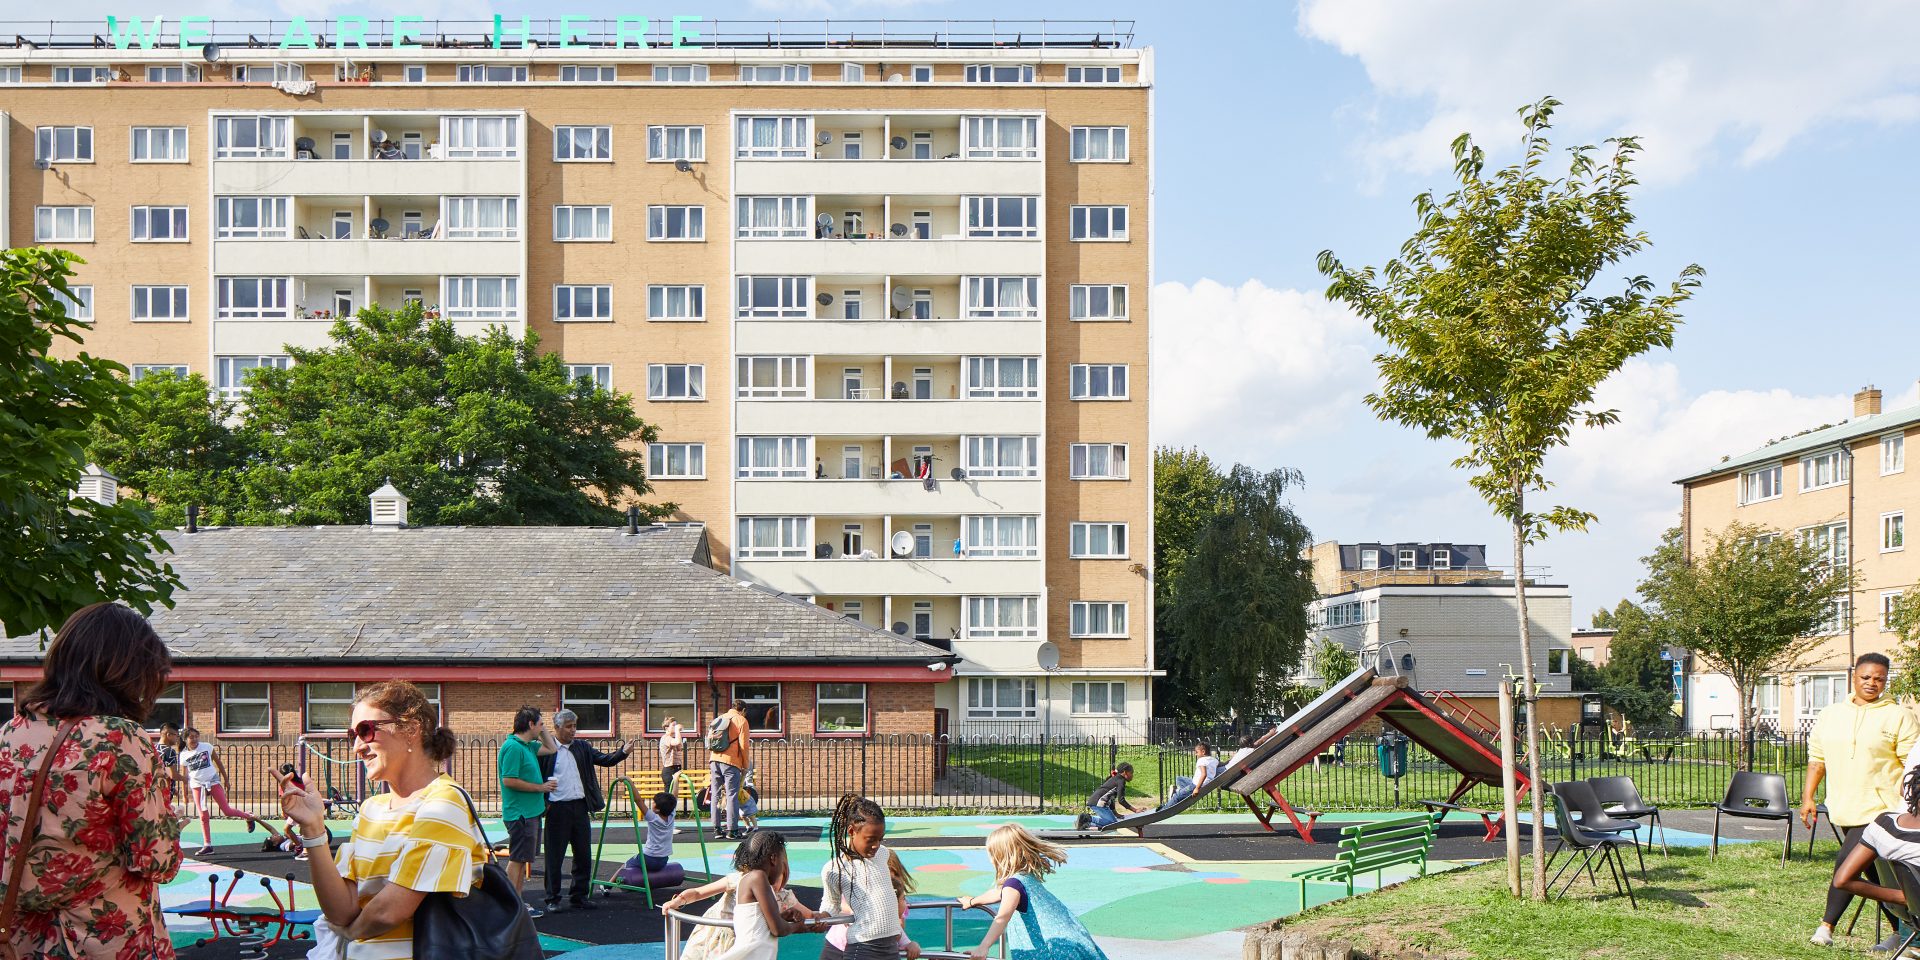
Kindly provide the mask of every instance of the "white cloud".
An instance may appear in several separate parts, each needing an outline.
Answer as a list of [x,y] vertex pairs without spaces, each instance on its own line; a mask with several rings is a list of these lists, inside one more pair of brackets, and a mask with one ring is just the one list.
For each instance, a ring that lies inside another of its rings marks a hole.
[[1766,160],[1825,123],[1839,122],[1910,123],[1920,110],[1920,5],[1888,0],[1847,0],[1818,4],[1789,0],[1617,0],[1607,3],[1540,3],[1529,0],[1302,0],[1297,28],[1362,62],[1377,94],[1399,108],[1381,112],[1400,115],[1411,102],[1420,115],[1408,124],[1372,123],[1357,145],[1374,175],[1394,169],[1428,172],[1448,166],[1447,144],[1461,131],[1472,131],[1483,146],[1509,146],[1518,136],[1513,109],[1544,94],[1563,100],[1559,140],[1570,143],[1624,133],[1640,135],[1647,150],[1640,169],[1649,178],[1677,179],[1729,152],[1745,165]]

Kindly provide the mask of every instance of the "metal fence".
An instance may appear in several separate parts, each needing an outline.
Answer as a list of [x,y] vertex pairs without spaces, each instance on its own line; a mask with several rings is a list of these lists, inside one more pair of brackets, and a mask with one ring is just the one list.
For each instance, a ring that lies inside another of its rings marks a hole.
[[[1172,793],[1176,777],[1191,774],[1194,764],[1191,738],[1144,745],[1118,737],[953,737],[897,735],[853,739],[811,738],[754,742],[755,782],[763,814],[824,813],[846,791],[872,796],[889,809],[918,812],[1073,812],[1084,808],[1087,795],[1123,760],[1136,770],[1128,792],[1134,807],[1152,807]],[[1701,807],[1720,800],[1735,768],[1740,744],[1729,734],[1705,733],[1625,740],[1606,736],[1555,738],[1544,746],[1538,776],[1548,782],[1608,775],[1631,775],[1648,802],[1668,807]],[[1349,736],[1290,776],[1279,788],[1298,807],[1327,811],[1418,809],[1418,800],[1448,796],[1459,778],[1447,765],[1412,744],[1406,774],[1395,781],[1380,774],[1374,736]],[[318,753],[301,760],[302,748],[258,743],[221,743],[230,801],[259,814],[277,810],[275,773],[284,763],[301,762],[316,786],[355,800],[376,792],[340,742],[314,744]],[[499,813],[498,738],[464,738],[448,765],[448,772],[471,792],[484,814]],[[1785,775],[1790,796],[1799,796],[1807,761],[1806,736],[1793,734],[1755,741],[1753,770]],[[616,766],[599,770],[603,783],[623,774],[659,768],[657,750],[647,741]],[[1212,795],[1199,808],[1227,812],[1245,810],[1237,795]],[[1481,786],[1465,797],[1470,805],[1499,806],[1498,788]],[[702,770],[708,761],[703,744],[690,739],[684,757],[687,766]],[[1212,738],[1224,762],[1234,749],[1229,737]],[[598,749],[613,751],[619,743],[596,742]],[[614,813],[628,814],[622,801]]]

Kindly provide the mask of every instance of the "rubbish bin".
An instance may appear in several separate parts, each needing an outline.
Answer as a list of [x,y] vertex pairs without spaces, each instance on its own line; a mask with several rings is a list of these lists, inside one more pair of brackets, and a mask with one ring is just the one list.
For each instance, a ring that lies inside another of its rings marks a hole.
[[1396,780],[1404,776],[1407,770],[1408,740],[1400,736],[1390,734],[1381,736],[1377,743],[1377,752],[1379,769],[1382,776]]

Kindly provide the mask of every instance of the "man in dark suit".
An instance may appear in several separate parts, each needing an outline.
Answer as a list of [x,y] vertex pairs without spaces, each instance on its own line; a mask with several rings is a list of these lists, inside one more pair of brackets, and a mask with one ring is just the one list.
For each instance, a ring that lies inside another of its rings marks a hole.
[[614,753],[601,753],[576,736],[578,717],[573,711],[562,709],[553,716],[553,732],[560,750],[539,760],[542,773],[558,782],[547,798],[546,826],[548,837],[545,866],[545,902],[549,913],[560,909],[561,864],[570,846],[573,859],[571,902],[576,909],[595,909],[588,896],[595,863],[591,849],[591,817],[605,806],[595,767],[611,767],[626,759],[632,747],[631,739]]

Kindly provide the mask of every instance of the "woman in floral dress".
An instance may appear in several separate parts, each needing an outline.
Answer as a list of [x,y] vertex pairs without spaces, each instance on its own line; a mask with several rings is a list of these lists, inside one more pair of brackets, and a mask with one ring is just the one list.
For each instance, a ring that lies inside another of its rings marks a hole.
[[[43,679],[21,698],[19,713],[0,730],[0,809],[7,811],[0,851],[0,892],[16,856],[27,856],[10,944],[21,957],[98,960],[174,957],[161,915],[157,888],[172,878],[180,867],[179,823],[171,814],[166,778],[154,745],[140,726],[166,682],[171,662],[167,650],[146,620],[128,608],[104,602],[70,616],[46,652]],[[24,823],[35,777],[50,747],[55,751],[37,825]],[[57,729],[69,718],[80,721],[55,748]]]

